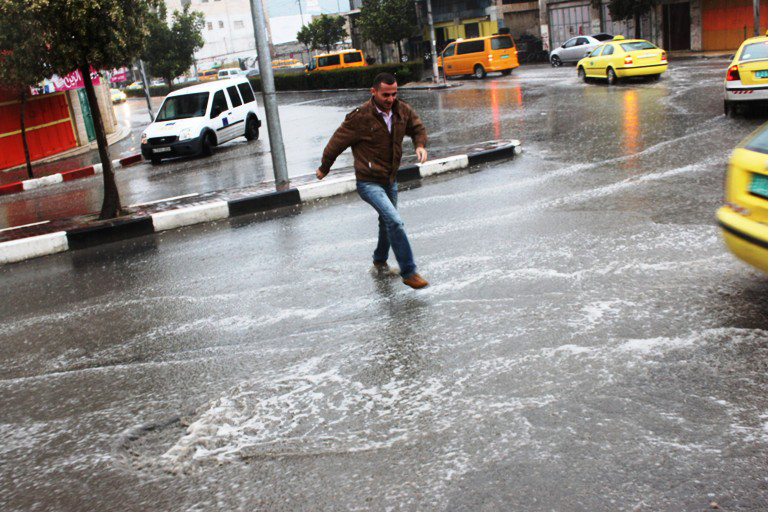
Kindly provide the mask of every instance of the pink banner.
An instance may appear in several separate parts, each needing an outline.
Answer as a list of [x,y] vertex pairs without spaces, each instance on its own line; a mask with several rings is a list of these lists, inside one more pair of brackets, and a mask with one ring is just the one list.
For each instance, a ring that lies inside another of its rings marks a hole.
[[117,83],[127,81],[127,67],[123,67],[112,71],[110,78],[110,83]]
[[[84,83],[82,75],[79,70],[76,70],[63,77],[59,77],[55,74],[51,79],[54,85],[55,92],[77,89],[84,87]],[[91,67],[91,80],[94,85],[99,85],[100,82],[98,73]]]

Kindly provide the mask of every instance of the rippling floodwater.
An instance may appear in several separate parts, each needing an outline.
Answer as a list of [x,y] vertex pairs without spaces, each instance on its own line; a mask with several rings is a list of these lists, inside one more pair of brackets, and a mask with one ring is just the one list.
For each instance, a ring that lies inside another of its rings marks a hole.
[[610,87],[578,83],[573,68],[529,67],[500,80],[474,81],[451,91],[411,94],[439,147],[501,137],[521,138],[526,152],[517,159],[427,181],[400,193],[400,205],[422,273],[433,285],[418,293],[367,269],[376,230],[374,214],[355,196],[328,200],[275,216],[220,222],[0,268],[6,298],[2,310],[0,509],[7,510],[605,510],[700,510],[715,502],[725,510],[763,510],[766,503],[767,406],[766,278],[734,260],[723,248],[713,221],[728,151],[761,120],[723,118],[719,101],[721,61],[676,63],[663,81]]

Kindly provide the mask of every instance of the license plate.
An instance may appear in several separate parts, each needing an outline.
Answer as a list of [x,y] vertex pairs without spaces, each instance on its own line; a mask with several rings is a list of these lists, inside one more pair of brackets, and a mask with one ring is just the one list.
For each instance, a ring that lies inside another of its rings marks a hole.
[[168,147],[162,147],[160,148],[155,148],[151,151],[154,153],[170,152],[172,148]]
[[755,76],[758,78],[768,78],[768,70],[761,70],[755,72]]
[[749,187],[749,192],[752,194],[767,198],[768,198],[768,176],[754,173],[752,176]]

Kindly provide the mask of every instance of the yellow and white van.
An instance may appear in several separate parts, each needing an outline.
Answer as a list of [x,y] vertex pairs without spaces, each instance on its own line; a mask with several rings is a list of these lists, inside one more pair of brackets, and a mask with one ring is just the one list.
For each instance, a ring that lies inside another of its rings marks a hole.
[[449,44],[443,51],[439,61],[439,65],[446,77],[472,74],[478,78],[484,78],[488,72],[500,72],[505,75],[510,74],[513,69],[519,66],[517,51],[512,37],[507,34],[498,34],[494,35],[461,40],[461,39]]
[[335,53],[320,54],[312,58],[307,68],[308,71],[313,72],[366,66],[362,51],[354,49],[350,49]]

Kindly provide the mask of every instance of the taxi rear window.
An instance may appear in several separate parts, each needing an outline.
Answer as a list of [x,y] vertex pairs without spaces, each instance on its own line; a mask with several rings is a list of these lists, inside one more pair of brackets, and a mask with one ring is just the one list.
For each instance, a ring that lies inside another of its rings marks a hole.
[[758,152],[768,154],[768,129],[762,129],[759,133],[749,140],[747,142],[744,146],[747,149]]
[[491,39],[491,50],[507,49],[512,48],[514,45],[511,37],[497,37]]
[[764,59],[768,59],[768,42],[761,42],[750,44],[745,46],[741,53],[739,60],[741,62],[748,60]]
[[643,50],[650,49],[654,49],[657,47],[649,42],[645,41],[638,41],[636,42],[624,43],[620,45],[625,52]]

